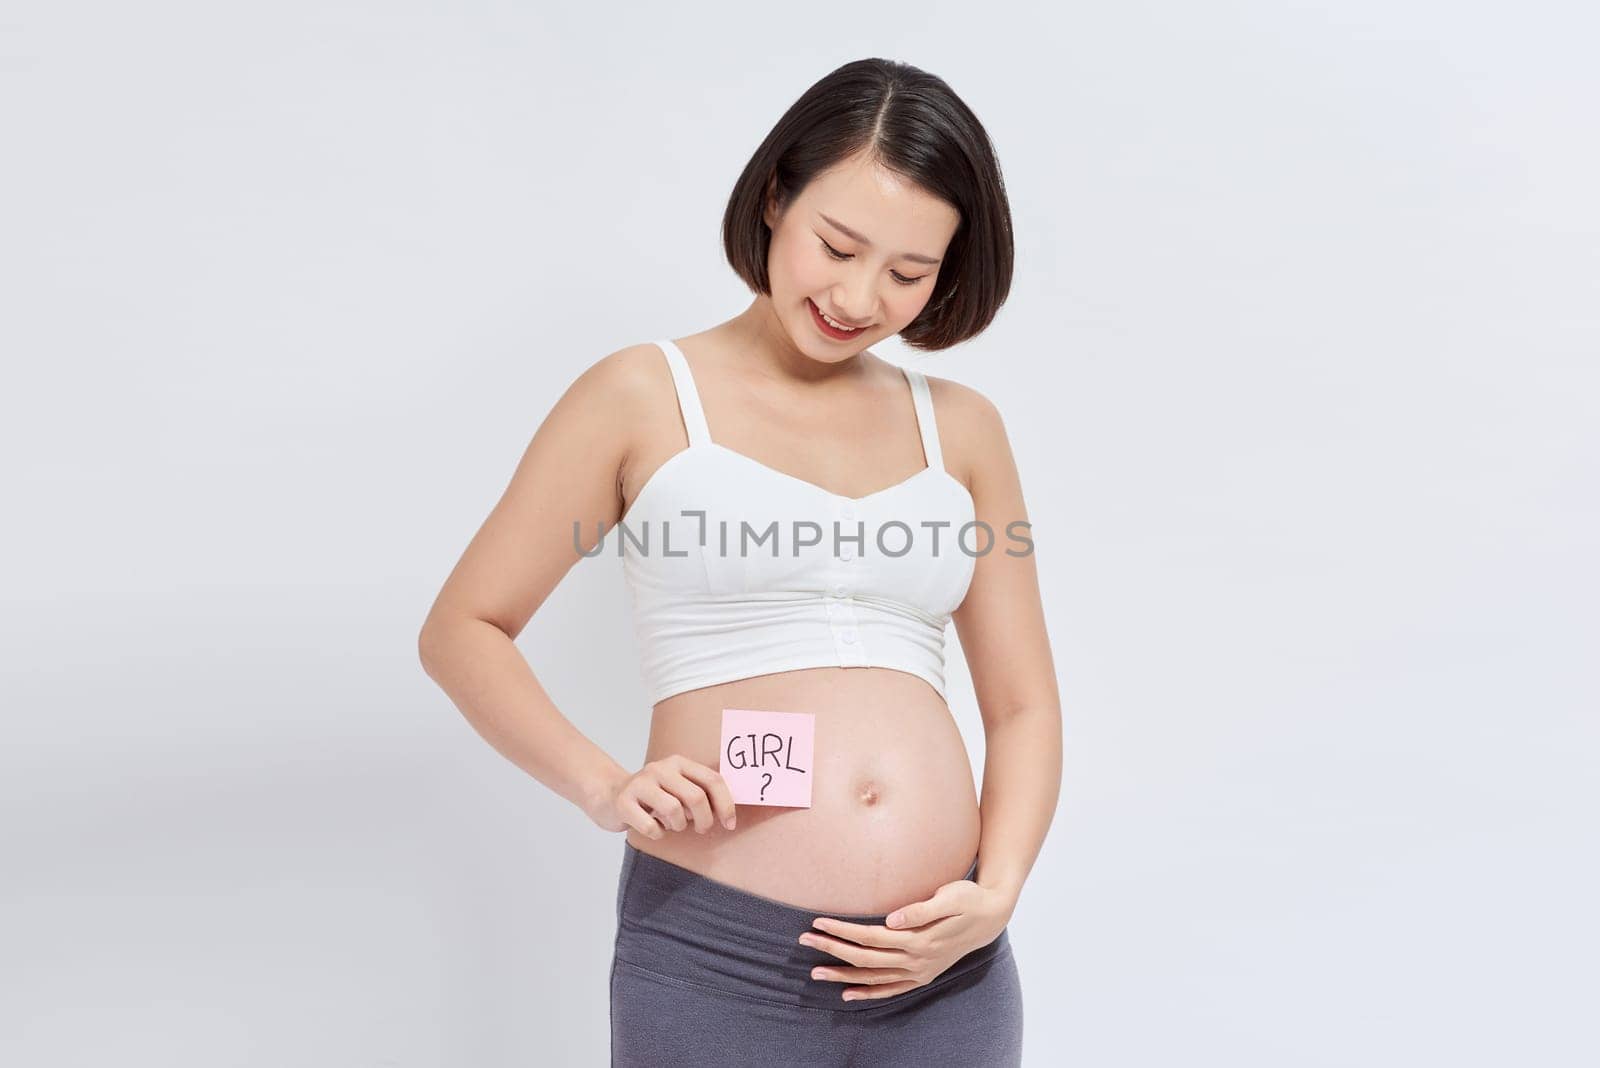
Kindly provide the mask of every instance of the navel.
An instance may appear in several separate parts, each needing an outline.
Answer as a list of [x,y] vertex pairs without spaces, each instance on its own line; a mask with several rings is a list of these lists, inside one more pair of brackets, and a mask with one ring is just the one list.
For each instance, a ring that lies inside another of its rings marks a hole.
[[864,805],[876,805],[880,798],[880,790],[878,784],[869,780],[862,783],[857,796]]

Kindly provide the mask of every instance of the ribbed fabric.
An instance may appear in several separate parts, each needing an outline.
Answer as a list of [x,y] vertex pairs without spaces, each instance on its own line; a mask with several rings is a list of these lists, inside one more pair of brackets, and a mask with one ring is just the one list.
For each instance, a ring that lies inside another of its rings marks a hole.
[[688,363],[673,341],[656,341],[669,363],[689,445],[663,463],[641,489],[618,530],[646,690],[652,705],[680,692],[755,676],[813,667],[876,667],[903,671],[923,679],[943,698],[945,630],[972,582],[976,550],[987,540],[963,529],[974,520],[974,502],[964,486],[944,469],[929,387],[923,374],[905,367],[927,466],[905,480],[861,498],[844,497],[721,446],[712,439]]

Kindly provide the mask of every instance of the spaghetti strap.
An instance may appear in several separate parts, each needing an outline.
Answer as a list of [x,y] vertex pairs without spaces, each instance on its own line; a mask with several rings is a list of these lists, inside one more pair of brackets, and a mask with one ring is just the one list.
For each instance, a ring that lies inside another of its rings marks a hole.
[[943,470],[943,462],[930,390],[925,377],[921,372],[907,367],[902,368],[911,385],[916,414],[927,464],[931,468]]
[[669,339],[662,339],[655,342],[665,355],[671,371],[690,447],[710,443],[710,434],[698,393],[686,360],[680,349]]

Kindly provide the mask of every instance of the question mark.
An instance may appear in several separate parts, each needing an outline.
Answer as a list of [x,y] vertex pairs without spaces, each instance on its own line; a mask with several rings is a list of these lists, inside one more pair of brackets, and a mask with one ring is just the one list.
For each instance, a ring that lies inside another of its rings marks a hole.
[[763,783],[760,794],[761,799],[764,800],[764,791],[771,783],[772,779],[772,775],[769,771],[768,773],[763,773]]

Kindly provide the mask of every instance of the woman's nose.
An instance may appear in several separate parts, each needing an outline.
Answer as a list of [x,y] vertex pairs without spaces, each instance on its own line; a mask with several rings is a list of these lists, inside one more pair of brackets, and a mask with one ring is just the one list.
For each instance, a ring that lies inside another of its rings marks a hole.
[[839,314],[853,323],[867,323],[874,320],[875,297],[869,284],[859,281],[849,281],[837,287],[832,295]]

